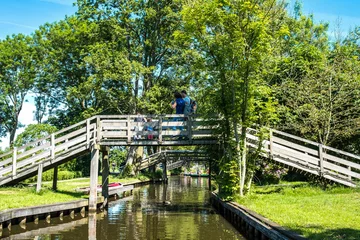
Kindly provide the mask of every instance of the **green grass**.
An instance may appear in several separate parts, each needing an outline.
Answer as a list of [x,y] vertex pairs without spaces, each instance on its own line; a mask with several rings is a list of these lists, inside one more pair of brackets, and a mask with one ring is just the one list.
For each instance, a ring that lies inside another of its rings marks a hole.
[[[58,190],[55,192],[51,190],[52,182],[43,182],[41,193],[36,193],[35,189],[36,185],[30,187],[26,186],[10,187],[0,187],[0,211],[13,208],[17,208],[35,206],[64,202],[88,198],[88,196],[81,193],[74,191],[78,187],[85,187],[89,186],[90,178],[82,178],[80,179],[64,180],[58,182]],[[122,184],[140,182],[138,178],[131,178],[121,179],[110,176],[109,183],[114,182],[121,182]],[[149,180],[143,176],[139,178],[143,180]],[[99,177],[98,183],[101,184],[101,177]]]
[[310,239],[360,239],[360,189],[354,189],[342,187],[332,187],[331,189],[323,190],[318,187],[313,187],[306,184],[297,184],[293,185],[283,185],[264,187],[255,187],[251,195],[242,198],[238,197],[235,201],[273,221],[285,227],[301,234]]

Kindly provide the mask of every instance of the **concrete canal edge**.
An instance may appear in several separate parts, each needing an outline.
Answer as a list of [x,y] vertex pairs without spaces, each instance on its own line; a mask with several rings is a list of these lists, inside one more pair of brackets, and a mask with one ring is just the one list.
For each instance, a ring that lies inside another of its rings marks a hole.
[[[75,213],[80,213],[83,218],[87,214],[85,214],[88,209],[89,203],[89,199],[81,199],[83,200],[78,200],[67,202],[23,208],[12,209],[0,211],[0,238],[3,228],[7,228],[10,230],[12,225],[24,225],[28,222],[33,222],[38,223],[39,220],[46,220],[49,224],[52,217],[53,218],[60,217],[61,220],[65,215],[70,215],[71,218],[74,218]],[[160,180],[149,180],[151,181],[146,181],[129,184],[124,184],[123,188],[109,189],[109,198],[115,199],[124,197],[132,194],[134,188],[151,183],[159,181]],[[103,197],[97,197],[97,208],[102,210],[107,203]]]
[[240,232],[248,239],[252,239],[265,240],[269,239],[278,240],[285,240],[289,239],[298,240],[305,240],[306,238],[298,234],[288,230],[279,225],[248,209],[234,202],[229,202],[223,201],[215,192],[211,192],[211,203],[216,210],[228,221]]

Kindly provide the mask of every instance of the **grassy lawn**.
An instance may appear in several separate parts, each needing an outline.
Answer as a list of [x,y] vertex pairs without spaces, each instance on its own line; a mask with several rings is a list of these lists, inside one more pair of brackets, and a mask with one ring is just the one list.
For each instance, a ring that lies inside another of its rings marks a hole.
[[296,185],[285,185],[262,187],[254,187],[252,194],[244,198],[236,198],[236,202],[241,204],[271,220],[285,227],[301,234],[310,239],[360,239],[360,189],[354,189],[342,187],[333,187],[327,190],[323,190],[318,187],[313,187],[306,184],[298,184]]
[[[33,206],[37,206],[46,204],[50,204],[69,201],[76,200],[84,198],[88,198],[88,195],[84,195],[75,191],[76,187],[85,187],[89,186],[90,178],[81,178],[77,179],[58,181],[58,192],[51,191],[52,182],[44,182],[42,186],[43,187],[40,193],[36,193],[35,189],[36,187],[36,183],[31,187],[24,186],[20,187],[0,187],[0,211],[13,208],[17,208]],[[109,183],[114,182],[120,182],[124,184],[129,183],[139,182],[140,180],[136,178],[119,179],[114,177],[110,176]],[[99,177],[98,183],[101,184],[101,177]],[[141,180],[147,180],[144,176]]]

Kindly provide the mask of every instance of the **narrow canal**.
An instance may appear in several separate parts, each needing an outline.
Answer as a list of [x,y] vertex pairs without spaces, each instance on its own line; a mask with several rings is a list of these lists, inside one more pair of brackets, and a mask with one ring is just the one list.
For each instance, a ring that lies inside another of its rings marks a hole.
[[141,240],[144,239],[159,240],[170,239],[183,240],[181,239],[227,240],[244,239],[231,224],[230,224],[212,208],[209,201],[208,178],[176,177],[170,177],[168,184],[152,184],[135,189],[133,195],[122,199],[110,202],[107,213],[101,213],[83,218],[78,213],[74,220],[67,218],[61,221],[58,219],[51,219],[51,223],[40,223],[36,227],[32,224],[27,224],[27,231],[19,229],[11,232],[10,238],[17,237],[24,239],[107,239]]

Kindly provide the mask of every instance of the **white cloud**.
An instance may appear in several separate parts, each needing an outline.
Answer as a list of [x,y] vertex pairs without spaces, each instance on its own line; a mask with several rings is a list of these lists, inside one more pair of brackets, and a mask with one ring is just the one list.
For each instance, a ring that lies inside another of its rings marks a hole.
[[67,5],[72,6],[73,4],[76,0],[40,0],[43,2],[49,2],[63,5]]
[[38,28],[32,26],[20,24],[12,22],[4,21],[0,21],[0,24],[5,24],[12,25],[16,26],[30,29],[34,29],[34,30]]

